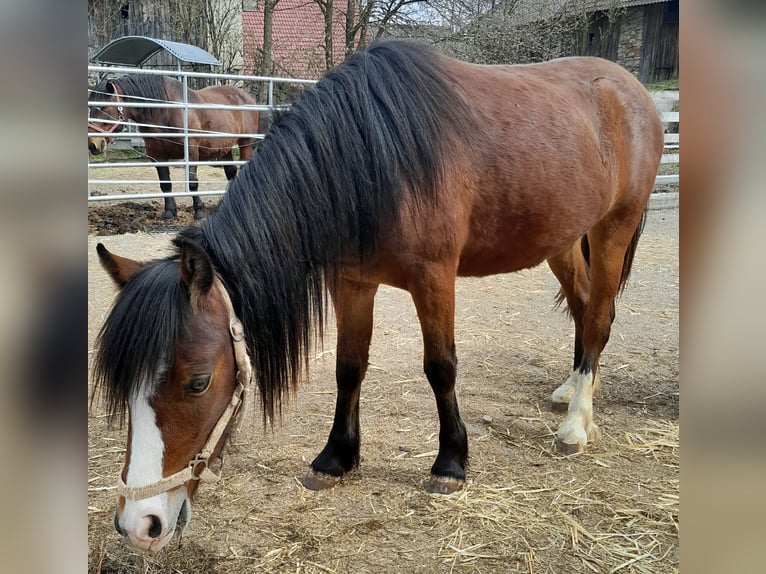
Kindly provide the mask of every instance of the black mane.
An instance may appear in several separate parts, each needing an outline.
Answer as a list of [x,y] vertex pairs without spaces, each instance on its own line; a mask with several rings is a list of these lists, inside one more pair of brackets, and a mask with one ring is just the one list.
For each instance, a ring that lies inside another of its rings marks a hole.
[[[433,51],[420,44],[389,40],[374,44],[330,73],[276,121],[251,161],[242,168],[218,206],[201,228],[188,228],[179,234],[200,244],[209,254],[230,293],[236,312],[243,321],[265,416],[272,418],[286,392],[294,385],[306,367],[310,340],[316,329],[321,338],[326,305],[325,288],[341,258],[363,258],[374,250],[376,237],[383,226],[395,226],[405,192],[411,195],[415,209],[425,208],[438,191],[444,175],[444,154],[455,139],[470,137],[469,109],[450,87]],[[110,363],[109,350],[100,347],[97,371],[104,382],[121,389],[125,375]],[[130,355],[142,365],[130,369],[134,374],[149,366],[148,353],[156,360],[160,352],[130,343]],[[135,318],[109,318],[101,337],[102,346],[117,334],[109,327]],[[176,299],[147,306],[181,305]],[[127,396],[119,390],[113,392],[113,403]],[[125,308],[132,315],[150,311]],[[170,322],[163,329],[178,328]],[[130,336],[143,337],[135,331]]]
[[[171,78],[159,75],[147,75],[132,74],[113,79],[107,79],[100,81],[91,93],[90,101],[105,101],[110,99],[111,94],[107,92],[107,84],[111,83],[119,87],[125,101],[138,103],[152,101],[157,103],[176,100],[168,95],[167,85]],[[126,114],[130,114],[137,122],[148,122],[153,118],[160,118],[169,110],[162,108],[131,108],[126,108]]]

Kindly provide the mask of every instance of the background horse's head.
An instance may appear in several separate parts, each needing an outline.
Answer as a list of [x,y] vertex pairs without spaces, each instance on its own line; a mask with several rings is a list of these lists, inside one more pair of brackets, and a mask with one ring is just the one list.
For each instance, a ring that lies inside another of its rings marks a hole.
[[87,93],[90,102],[101,102],[99,106],[88,106],[88,132],[99,132],[105,135],[88,137],[88,148],[90,153],[97,154],[104,153],[107,145],[112,139],[109,134],[120,131],[124,128],[125,115],[124,108],[120,105],[121,97],[120,91],[116,84],[105,79]]
[[191,517],[191,500],[200,480],[213,482],[218,479],[207,463],[219,459],[231,422],[238,413],[243,386],[238,381],[249,378],[249,362],[227,294],[215,273],[208,255],[192,241],[177,240],[178,256],[145,264],[115,255],[99,243],[98,254],[102,265],[121,290],[100,333],[95,363],[96,383],[105,396],[111,415],[122,419],[128,411],[128,438],[125,461],[118,485],[119,499],[114,521],[116,528],[134,547],[156,552],[169,542],[178,526],[183,528]]

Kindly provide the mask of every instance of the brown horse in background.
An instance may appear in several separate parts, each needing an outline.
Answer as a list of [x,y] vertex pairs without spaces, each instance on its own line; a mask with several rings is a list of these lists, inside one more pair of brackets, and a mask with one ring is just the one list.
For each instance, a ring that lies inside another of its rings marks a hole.
[[382,282],[408,291],[414,300],[423,335],[425,374],[435,396],[439,420],[439,448],[426,489],[451,493],[465,481],[469,446],[455,391],[457,360],[454,335],[455,277],[514,272],[546,261],[560,283],[575,329],[573,370],[553,393],[551,402],[568,413],[552,439],[563,453],[581,452],[597,434],[592,404],[600,357],[611,331],[616,297],[628,278],[663,147],[663,130],[651,97],[632,75],[614,63],[594,58],[569,58],[536,65],[480,66],[453,60],[415,43],[391,41],[374,44],[327,75],[272,126],[264,141],[203,225],[184,230],[175,238],[176,255],[144,264],[112,254],[99,243],[100,261],[121,290],[99,336],[94,375],[113,415],[129,414],[127,458],[120,481],[116,526],[135,546],[156,551],[188,517],[191,498],[199,482],[216,480],[208,465],[220,455],[230,423],[237,416],[244,390],[255,381],[266,419],[275,417],[283,398],[305,372],[314,334],[321,337],[329,288],[337,325],[335,416],[326,446],[313,461],[303,484],[310,488],[329,487],[360,463],[359,413],[361,384],[367,370],[375,293]]
[[[103,80],[89,92],[89,101],[103,104],[89,107],[89,131],[103,134],[88,137],[88,148],[91,153],[104,153],[111,133],[122,130],[125,119],[137,123],[139,132],[146,134],[176,132],[183,134],[183,108],[121,106],[123,102],[141,103],[183,102],[183,86],[180,81],[166,76],[130,74],[117,79]],[[259,111],[188,108],[189,161],[220,160],[233,160],[232,147],[238,146],[241,160],[246,161],[251,157],[256,139],[251,136],[259,131]],[[196,90],[187,89],[188,103],[224,104],[234,106],[255,105],[253,98],[242,89],[229,85],[219,85]],[[144,137],[146,155],[155,162],[184,159],[184,138],[164,135],[160,137]],[[169,166],[156,166],[162,193],[172,192]],[[175,219],[177,210],[174,197],[166,197],[162,219]],[[206,212],[200,196],[193,196],[195,219],[205,218]],[[197,165],[190,165],[190,191],[198,190]],[[237,166],[225,165],[223,170],[230,182],[237,174]],[[215,133],[233,134],[229,137],[210,137]]]

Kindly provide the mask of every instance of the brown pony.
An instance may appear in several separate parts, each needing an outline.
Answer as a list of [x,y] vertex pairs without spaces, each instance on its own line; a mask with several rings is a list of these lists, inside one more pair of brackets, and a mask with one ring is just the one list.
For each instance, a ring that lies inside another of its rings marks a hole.
[[[97,106],[89,106],[89,125],[88,150],[95,154],[104,152],[113,132],[122,130],[125,119],[137,123],[139,132],[146,134],[164,134],[175,131],[183,135],[183,108],[131,107],[120,104],[125,103],[150,103],[183,102],[183,86],[180,81],[166,76],[150,75],[127,75],[117,79],[104,80],[89,92],[89,101],[102,103]],[[250,135],[257,133],[259,128],[259,115],[258,111],[188,108],[189,161],[212,160],[232,160],[232,147],[238,145],[241,160],[250,160],[256,140]],[[187,89],[189,104],[219,104],[235,106],[255,105],[253,98],[242,89],[227,84],[197,90]],[[163,135],[159,137],[145,136],[146,155],[154,162],[184,159],[184,138]],[[169,166],[156,166],[162,193],[170,193],[172,189]],[[162,219],[174,219],[176,215],[175,197],[166,197]],[[195,219],[205,218],[206,212],[200,196],[193,196]],[[192,164],[189,168],[190,181],[189,189],[193,192],[198,190],[197,166]],[[229,181],[237,175],[237,166],[224,165],[224,171]],[[232,134],[231,137],[210,137],[214,133]]]
[[176,255],[144,264],[111,254],[102,244],[97,248],[102,264],[121,289],[99,336],[94,375],[113,415],[129,414],[127,458],[120,479],[116,528],[140,548],[159,549],[188,518],[191,497],[199,482],[216,480],[208,464],[218,457],[253,371],[266,419],[274,418],[284,397],[305,370],[313,335],[321,337],[329,289],[337,324],[337,402],[328,440],[303,481],[308,488],[329,487],[360,462],[359,401],[373,325],[373,300],[381,282],[407,290],[413,298],[423,333],[425,374],[434,393],[440,422],[439,449],[425,488],[434,492],[452,492],[464,483],[469,445],[455,395],[457,361],[454,334],[455,278],[511,272],[547,262],[559,282],[575,326],[573,369],[567,380],[552,393],[553,406],[568,411],[554,438],[562,453],[578,453],[598,434],[591,408],[600,355],[608,339],[617,296],[628,277],[663,147],[662,127],[650,96],[633,76],[612,62],[591,58],[569,58],[536,65],[480,66],[453,60],[415,43],[387,40],[355,55],[326,76],[274,125],[257,152],[201,227],[185,229],[174,240]]

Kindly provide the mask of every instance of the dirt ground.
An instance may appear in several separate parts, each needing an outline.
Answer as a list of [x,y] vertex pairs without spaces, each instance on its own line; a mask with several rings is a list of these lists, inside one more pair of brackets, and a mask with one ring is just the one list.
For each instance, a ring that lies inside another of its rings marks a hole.
[[[179,226],[194,224],[192,200],[188,198],[176,198],[178,211],[176,220],[164,221],[160,219],[164,203],[162,199],[112,202],[114,201],[100,201],[90,203],[88,211],[89,234],[110,235],[143,231],[156,232],[175,229]],[[135,193],[156,193],[160,191],[156,170],[148,166],[136,168],[104,168],[94,167],[90,169],[89,178],[96,180],[111,180],[119,183],[93,183],[90,191],[92,195]],[[226,190],[227,181],[222,168],[207,166],[198,166],[199,190]],[[177,168],[171,168],[171,178],[173,182],[173,191],[183,191],[184,170]],[[214,209],[220,196],[203,196],[203,200],[209,211]],[[118,180],[139,180],[146,183],[123,183]]]
[[[548,411],[550,392],[569,376],[573,330],[567,315],[552,308],[557,285],[546,265],[511,275],[458,280],[456,330],[459,405],[469,433],[470,465],[466,488],[449,496],[427,494],[422,487],[437,450],[438,422],[433,396],[422,372],[421,338],[413,304],[405,292],[383,287],[377,296],[371,363],[361,396],[362,458],[361,467],[332,489],[320,492],[304,490],[299,481],[329,434],[334,404],[334,330],[330,328],[323,347],[317,349],[310,376],[284,412],[282,423],[264,431],[257,405],[249,404],[249,415],[228,449],[221,483],[199,489],[190,526],[156,557],[139,555],[124,544],[111,524],[116,501],[115,482],[124,459],[125,429],[109,428],[100,405],[94,402],[89,415],[89,572],[149,572],[200,573],[290,572],[303,573],[582,572],[667,573],[679,570],[678,209],[651,210],[627,290],[617,305],[617,317],[601,363],[603,390],[595,401],[595,415],[603,437],[580,456],[565,457],[555,453],[552,436],[563,416]],[[147,260],[166,253],[172,235],[164,232],[95,236],[115,231],[102,223],[106,219],[137,229],[158,225],[159,204],[143,203],[89,207],[89,330],[90,348],[115,293],[110,281],[98,265],[94,247],[99,240],[118,254]]]

